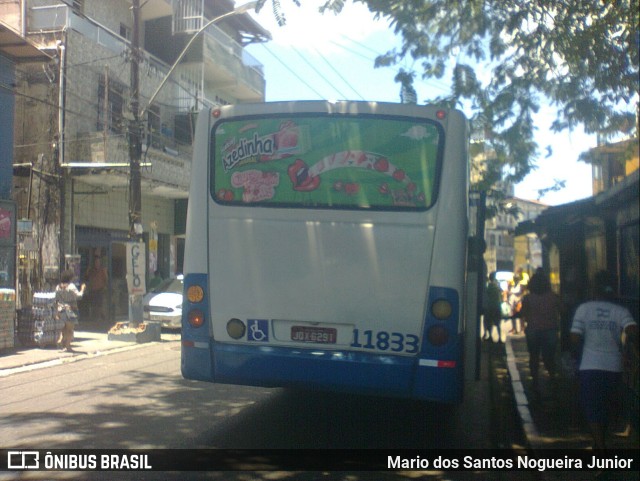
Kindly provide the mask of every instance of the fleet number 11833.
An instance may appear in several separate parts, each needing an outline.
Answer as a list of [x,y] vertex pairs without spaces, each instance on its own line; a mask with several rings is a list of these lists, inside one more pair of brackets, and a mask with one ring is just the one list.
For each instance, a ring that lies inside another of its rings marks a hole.
[[350,346],[354,348],[360,348],[384,351],[399,352],[403,352],[409,354],[417,353],[419,350],[419,340],[418,336],[411,334],[405,334],[393,332],[365,330],[353,329],[353,341]]

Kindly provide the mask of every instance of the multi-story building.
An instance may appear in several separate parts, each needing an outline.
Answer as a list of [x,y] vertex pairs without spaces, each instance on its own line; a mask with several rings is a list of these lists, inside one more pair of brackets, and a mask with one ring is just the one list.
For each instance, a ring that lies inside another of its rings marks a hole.
[[16,205],[11,197],[13,176],[12,168],[15,101],[16,96],[15,87],[16,71],[21,64],[34,61],[45,62],[50,58],[23,36],[20,27],[13,22],[5,23],[5,19],[14,14],[13,9],[6,8],[6,4],[0,3],[0,350],[14,346],[15,332],[16,281],[15,276],[16,250]]
[[[492,182],[491,177],[497,173],[489,173],[488,164],[494,153],[485,151],[483,130],[475,130],[471,137],[471,154],[470,177],[471,183],[481,189],[490,189],[485,198],[485,208],[484,238],[486,245],[484,257],[488,272],[499,271],[515,272],[519,267],[529,274],[537,268],[542,266],[542,248],[538,239],[532,234],[515,237],[515,231],[518,223],[534,218],[545,209],[546,205],[536,201],[522,199],[515,197],[513,184],[503,180]],[[470,232],[474,234],[479,231],[477,227],[476,210],[472,209]]]
[[[113,317],[127,316],[127,294],[125,278],[125,245],[129,232],[129,129],[132,122],[132,35],[135,30],[132,0],[4,0],[1,16],[53,57],[52,61],[24,64],[16,77],[16,109],[13,195],[18,204],[19,218],[33,220],[33,231],[22,234],[20,258],[21,300],[28,301],[31,290],[45,288],[44,282],[57,280],[60,268],[70,264],[82,274],[95,256],[101,256],[110,273],[110,311]],[[205,105],[264,101],[265,80],[261,65],[243,49],[250,42],[268,41],[270,34],[245,13],[237,12],[199,31],[210,21],[235,10],[234,0],[151,0],[139,2],[139,87],[138,96],[144,133],[142,152],[142,226],[147,247],[147,272],[159,270],[164,277],[173,276],[181,270],[181,244],[190,176],[191,144],[195,115]],[[196,35],[193,43],[151,105],[147,103],[189,41]]]
[[537,267],[542,267],[542,247],[536,236],[530,235],[515,236],[515,231],[518,223],[537,217],[547,206],[539,202],[515,197],[510,197],[501,201],[500,206],[495,216],[487,220],[485,227],[485,239],[487,246],[485,257],[488,271],[508,271],[513,272],[517,269],[521,268],[530,275]]
[[638,142],[638,138],[632,138],[618,142],[601,144],[585,153],[582,158],[592,164],[592,192],[594,196],[609,189],[622,182],[629,176],[639,168]]

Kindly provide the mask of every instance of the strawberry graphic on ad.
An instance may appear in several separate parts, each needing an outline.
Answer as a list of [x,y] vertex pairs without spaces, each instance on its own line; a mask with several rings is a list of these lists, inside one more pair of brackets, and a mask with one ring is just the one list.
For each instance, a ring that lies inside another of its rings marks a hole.
[[[394,189],[386,181],[377,187],[377,192],[385,197],[392,193],[395,205],[408,205],[410,200],[424,198],[424,194],[418,195],[416,183],[412,181],[405,171],[392,163],[387,157],[379,154],[358,150],[345,150],[326,156],[310,166],[303,160],[299,158],[288,167],[288,174],[294,190],[302,192],[310,192],[316,190],[321,182],[321,176],[332,170],[348,168],[366,169],[391,178],[403,187]],[[360,184],[346,180],[335,180],[332,185],[333,190],[351,196],[357,195],[361,190]]]
[[218,200],[222,201],[229,202],[234,200],[234,195],[233,191],[226,189],[221,189],[217,192],[216,196]]
[[390,164],[389,163],[388,159],[384,157],[382,157],[375,161],[373,165],[375,170],[379,172],[384,173],[388,172]]

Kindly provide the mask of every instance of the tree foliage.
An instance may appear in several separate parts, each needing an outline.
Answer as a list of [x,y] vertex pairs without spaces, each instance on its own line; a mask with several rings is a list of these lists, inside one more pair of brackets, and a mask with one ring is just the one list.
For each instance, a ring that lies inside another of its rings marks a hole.
[[[543,97],[556,108],[557,115],[551,130],[560,131],[582,125],[586,132],[609,136],[637,129],[638,95],[638,42],[639,6],[637,0],[540,0],[528,2],[519,0],[354,0],[364,2],[377,17],[386,18],[402,40],[402,46],[376,58],[376,66],[392,66],[407,58],[413,59],[420,68],[417,72],[402,72],[396,78],[407,90],[416,74],[425,79],[449,79],[450,91],[448,95],[420,101],[464,108],[467,113],[471,112],[475,128],[484,132],[485,148],[494,153],[488,180],[494,180],[505,174],[508,181],[518,182],[532,169],[539,150],[534,140],[534,116]],[[340,11],[346,0],[327,0],[322,10]]]
[[[286,23],[286,17],[282,11],[281,2],[280,0],[271,0],[272,10],[275,19],[279,26],[283,27]],[[259,12],[263,8],[267,1],[268,0],[258,0],[254,11]],[[338,0],[334,8],[340,10],[343,8],[344,4],[343,0]],[[300,3],[299,0],[291,0],[296,6],[300,7]]]

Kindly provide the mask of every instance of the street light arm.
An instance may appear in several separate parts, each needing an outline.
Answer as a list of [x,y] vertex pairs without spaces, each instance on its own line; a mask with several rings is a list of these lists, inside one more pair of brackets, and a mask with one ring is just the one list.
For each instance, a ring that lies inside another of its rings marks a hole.
[[152,95],[149,100],[146,107],[142,110],[139,116],[141,119],[145,115],[148,109],[181,61],[193,43],[208,27],[228,17],[244,13],[253,8],[257,5],[258,1],[252,1],[238,7],[232,11],[228,12],[209,21],[203,26],[193,35],[171,67],[170,69]]

